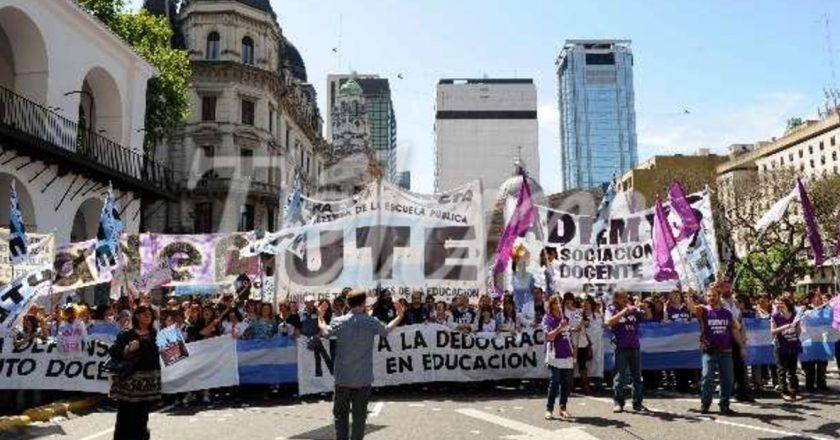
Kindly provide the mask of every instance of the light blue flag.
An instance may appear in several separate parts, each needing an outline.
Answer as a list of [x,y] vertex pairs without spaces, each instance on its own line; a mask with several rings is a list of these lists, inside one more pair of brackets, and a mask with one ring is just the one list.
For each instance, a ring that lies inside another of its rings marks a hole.
[[10,194],[10,218],[9,222],[10,228],[9,242],[10,258],[12,264],[19,264],[25,261],[28,255],[28,249],[29,243],[24,224],[15,187],[15,180],[12,179]]
[[97,268],[100,272],[100,279],[103,281],[110,281],[111,272],[120,265],[120,250],[119,239],[124,230],[124,225],[120,217],[116,201],[111,188],[109,188],[100,217],[95,253],[95,260]]

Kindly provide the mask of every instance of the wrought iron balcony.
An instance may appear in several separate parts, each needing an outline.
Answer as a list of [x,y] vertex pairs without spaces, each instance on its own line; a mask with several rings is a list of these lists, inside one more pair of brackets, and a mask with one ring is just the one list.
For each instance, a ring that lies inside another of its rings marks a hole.
[[93,131],[81,129],[78,124],[8,89],[0,87],[0,137],[4,148],[17,150],[19,155],[57,165],[61,170],[79,172],[103,180],[110,180],[116,187],[171,199],[175,198],[174,180],[170,170],[141,152],[127,148]]
[[214,195],[224,196],[229,193],[246,194],[253,196],[266,199],[270,202],[279,203],[281,187],[264,181],[252,179],[240,179],[225,177],[220,177],[213,175],[206,175],[197,181],[194,186],[187,184],[187,188],[199,194]]

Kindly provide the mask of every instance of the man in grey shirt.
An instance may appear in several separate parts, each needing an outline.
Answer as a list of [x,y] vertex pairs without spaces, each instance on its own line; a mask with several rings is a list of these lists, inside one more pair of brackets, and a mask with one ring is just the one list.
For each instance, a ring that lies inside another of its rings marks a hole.
[[[334,336],[336,340],[336,352],[334,358],[334,372],[335,386],[333,410],[337,440],[362,440],[364,436],[368,402],[370,398],[373,379],[373,353],[375,336],[386,337],[388,333],[397,327],[402,320],[405,312],[404,307],[399,303],[395,303],[397,315],[387,326],[367,314],[366,305],[366,293],[362,291],[354,291],[347,296],[347,303],[351,310],[348,314],[334,318],[329,326],[325,323],[324,317],[329,307],[325,302],[318,308],[319,326],[324,337]],[[349,416],[351,412],[353,421],[351,438],[349,435]]]

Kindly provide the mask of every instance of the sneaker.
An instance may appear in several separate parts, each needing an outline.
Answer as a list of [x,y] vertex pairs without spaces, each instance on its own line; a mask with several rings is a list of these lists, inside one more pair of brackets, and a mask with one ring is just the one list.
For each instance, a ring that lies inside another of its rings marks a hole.
[[795,400],[796,400],[794,396],[786,394],[782,394],[782,399],[786,402],[792,402]]
[[709,406],[703,405],[702,407],[701,405],[700,412],[702,414],[708,414],[710,413]]
[[570,414],[565,410],[560,410],[559,415],[559,419],[563,421],[572,421],[572,418]]
[[651,411],[642,404],[640,403],[638,404],[633,404],[633,409],[635,412],[642,413],[647,413]]
[[554,417],[551,411],[546,411],[544,417],[545,420],[553,420],[554,418]]
[[187,406],[189,406],[192,402],[194,398],[192,394],[191,393],[187,393],[183,398],[181,402],[182,405],[186,407]]
[[615,413],[620,413],[624,411],[624,409],[623,405],[617,404],[613,406],[612,412]]
[[737,412],[733,410],[729,407],[722,407],[720,410],[720,414],[730,416],[738,414],[737,413]]

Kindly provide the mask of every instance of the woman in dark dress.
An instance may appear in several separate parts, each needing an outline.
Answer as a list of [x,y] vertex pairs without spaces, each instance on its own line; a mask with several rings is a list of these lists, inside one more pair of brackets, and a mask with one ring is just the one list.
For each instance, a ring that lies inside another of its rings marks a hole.
[[116,362],[123,362],[127,366],[121,374],[113,376],[110,393],[112,398],[118,402],[118,409],[113,440],[150,440],[148,425],[149,414],[153,404],[161,397],[161,377],[159,355],[156,339],[156,332],[153,326],[154,314],[148,306],[141,305],[133,310],[131,328],[120,333],[110,351],[111,359]]

